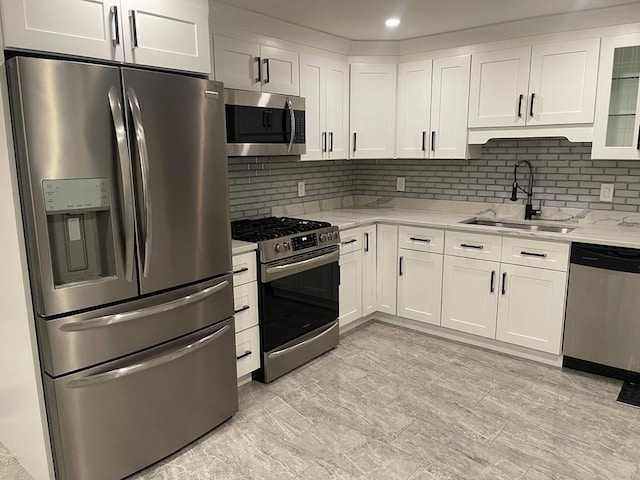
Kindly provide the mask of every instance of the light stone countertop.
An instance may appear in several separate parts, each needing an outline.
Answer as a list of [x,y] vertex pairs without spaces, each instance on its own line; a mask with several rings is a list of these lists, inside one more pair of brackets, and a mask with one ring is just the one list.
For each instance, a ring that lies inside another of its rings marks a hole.
[[[483,212],[471,213],[443,212],[394,208],[347,208],[304,214],[299,217],[312,220],[325,221],[337,226],[342,230],[375,223],[387,223],[461,230],[480,233],[487,233],[511,236],[569,242],[578,242],[635,248],[640,248],[640,223],[608,218],[604,215],[591,223],[572,221],[532,221],[532,223],[568,226],[575,229],[567,234],[548,232],[521,230],[510,228],[475,225],[459,223],[477,217],[499,219],[495,215],[482,215]],[[504,220],[514,221],[514,217],[504,217]]]
[[232,255],[237,255],[249,252],[255,251],[258,247],[256,243],[253,243],[236,240],[232,240]]

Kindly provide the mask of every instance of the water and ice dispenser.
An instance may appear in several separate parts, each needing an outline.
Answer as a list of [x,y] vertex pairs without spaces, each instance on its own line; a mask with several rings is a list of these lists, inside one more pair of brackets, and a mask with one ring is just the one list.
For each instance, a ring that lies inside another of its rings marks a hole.
[[114,241],[111,215],[114,214],[111,203],[109,183],[107,178],[44,180],[43,187],[54,282],[56,287],[78,282],[95,280],[104,277],[115,275]]

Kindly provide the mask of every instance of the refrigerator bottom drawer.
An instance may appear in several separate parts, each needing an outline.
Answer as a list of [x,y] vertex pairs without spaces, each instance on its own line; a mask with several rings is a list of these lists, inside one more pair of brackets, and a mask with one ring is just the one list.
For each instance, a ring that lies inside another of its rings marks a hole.
[[139,470],[176,451],[231,417],[238,410],[234,321],[230,319],[151,350],[55,380],[47,376],[45,382],[46,396],[54,442],[54,451],[57,475],[61,479],[74,479],[110,480],[122,478]]

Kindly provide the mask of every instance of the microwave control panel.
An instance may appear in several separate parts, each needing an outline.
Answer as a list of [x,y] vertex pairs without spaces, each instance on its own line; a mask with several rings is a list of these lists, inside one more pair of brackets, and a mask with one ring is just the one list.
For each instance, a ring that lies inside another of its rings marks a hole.
[[305,144],[305,112],[295,110],[295,128],[294,143],[299,144]]

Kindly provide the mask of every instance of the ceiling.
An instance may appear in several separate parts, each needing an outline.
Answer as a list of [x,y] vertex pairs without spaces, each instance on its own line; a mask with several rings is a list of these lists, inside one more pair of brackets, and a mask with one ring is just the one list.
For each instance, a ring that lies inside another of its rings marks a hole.
[[[352,40],[401,40],[519,20],[529,18],[632,4],[640,4],[638,1],[624,0],[216,0],[222,3],[262,14],[291,23]],[[397,29],[389,29],[384,26],[385,19],[396,16],[403,21]]]

